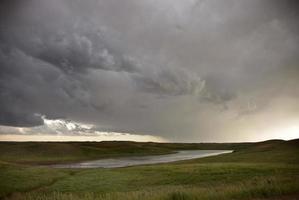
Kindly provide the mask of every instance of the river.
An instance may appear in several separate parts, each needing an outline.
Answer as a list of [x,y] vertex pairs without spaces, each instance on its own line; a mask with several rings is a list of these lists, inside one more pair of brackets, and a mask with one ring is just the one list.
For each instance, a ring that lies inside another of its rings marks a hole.
[[103,159],[87,161],[80,162],[68,164],[56,164],[51,166],[55,168],[114,168],[131,166],[140,165],[154,164],[161,163],[165,163],[177,161],[188,160],[192,159],[218,155],[228,153],[232,153],[232,150],[185,150],[183,151],[177,151],[176,153],[163,155],[140,156],[125,157],[115,158]]

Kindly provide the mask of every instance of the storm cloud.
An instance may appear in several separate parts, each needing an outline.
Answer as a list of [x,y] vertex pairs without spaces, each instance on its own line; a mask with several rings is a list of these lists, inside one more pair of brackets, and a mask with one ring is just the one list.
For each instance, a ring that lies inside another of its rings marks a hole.
[[[95,127],[94,132],[102,130],[163,137],[171,141],[219,141],[256,140],[264,132],[261,138],[270,138],[267,131],[271,125],[270,121],[280,123],[279,126],[287,126],[299,123],[299,52],[299,7],[295,0],[263,0],[230,0],[226,1],[214,0],[161,1],[155,0],[138,1],[98,0],[60,0],[46,1],[30,0],[25,2],[3,0],[0,5],[0,125],[14,127],[28,127],[43,134],[58,134],[45,128],[44,120],[70,120],[80,124],[91,124]],[[79,130],[73,134],[81,134]]]

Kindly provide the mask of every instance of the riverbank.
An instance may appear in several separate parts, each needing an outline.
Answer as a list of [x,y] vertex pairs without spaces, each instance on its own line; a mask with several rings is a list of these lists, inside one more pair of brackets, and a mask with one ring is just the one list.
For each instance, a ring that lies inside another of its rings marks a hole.
[[107,141],[103,142],[0,142],[0,148],[1,152],[0,156],[0,160],[7,162],[22,164],[38,165],[49,164],[56,164],[71,163],[75,162],[109,158],[116,158],[132,156],[162,155],[174,153],[181,150],[240,150],[254,145],[254,143],[225,143],[221,144],[213,143],[164,143],[142,142],[116,141]]

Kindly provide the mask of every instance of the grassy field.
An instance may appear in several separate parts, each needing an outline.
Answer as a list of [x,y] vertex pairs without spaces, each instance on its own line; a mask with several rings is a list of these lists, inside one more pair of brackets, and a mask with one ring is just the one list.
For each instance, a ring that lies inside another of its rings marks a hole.
[[[31,200],[36,199],[42,200],[59,199],[65,200],[78,199],[85,199],[89,200],[96,199],[102,200],[121,199],[127,200],[136,199],[178,200],[201,199],[250,199],[254,200],[263,199],[299,199],[299,140],[285,141],[273,140],[259,143],[219,144],[170,144],[118,142],[84,143],[0,143],[0,198],[7,199]],[[142,155],[170,153],[182,149],[234,149],[235,153],[172,163],[111,169],[58,169],[36,166],[36,164],[61,162],[131,155]]]
[[214,150],[221,149],[241,149],[251,145],[250,143],[230,144],[211,144],[169,143],[155,143],[149,142],[145,143],[120,141],[107,141],[103,142],[26,142],[22,143],[16,142],[0,142],[0,160],[10,162],[24,164],[40,164],[63,163],[78,161],[83,160],[88,160],[106,158],[128,156],[135,156],[154,155],[174,153],[177,150],[208,149]]

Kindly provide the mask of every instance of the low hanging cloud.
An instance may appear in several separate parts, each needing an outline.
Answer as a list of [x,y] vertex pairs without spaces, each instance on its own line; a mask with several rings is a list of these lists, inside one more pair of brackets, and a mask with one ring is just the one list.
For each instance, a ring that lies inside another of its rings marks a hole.
[[[272,116],[272,120],[283,121],[294,120],[299,112],[298,104],[295,103],[299,96],[298,86],[299,82],[298,53],[299,44],[298,3],[294,0],[279,1],[237,0],[222,1],[218,0],[159,1],[153,0],[138,1],[66,0],[43,1],[31,0],[24,2],[3,0],[0,9],[0,124],[12,127],[27,127],[44,134],[58,134],[45,127],[45,119],[71,121],[84,124],[91,124],[99,130],[154,135],[177,141],[237,140],[249,133],[255,138],[259,136],[252,128],[262,116]],[[265,122],[258,126],[265,130],[270,125]],[[287,117],[282,118],[278,113],[285,113]],[[72,130],[73,134],[79,134],[78,131]],[[65,128],[62,132],[69,134]]]

